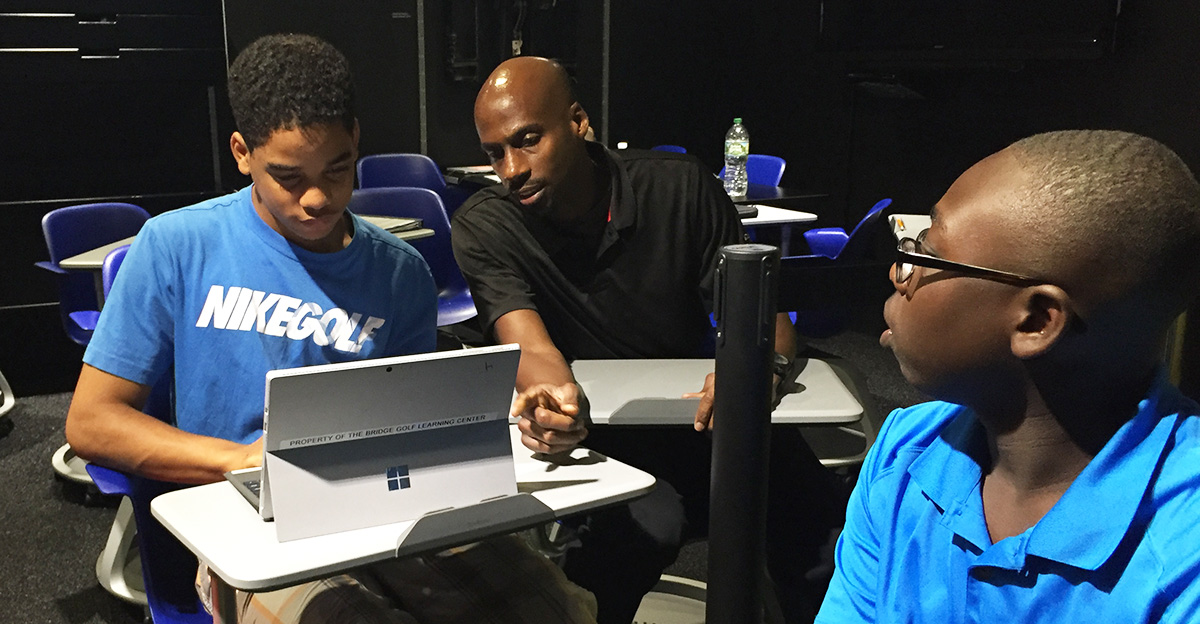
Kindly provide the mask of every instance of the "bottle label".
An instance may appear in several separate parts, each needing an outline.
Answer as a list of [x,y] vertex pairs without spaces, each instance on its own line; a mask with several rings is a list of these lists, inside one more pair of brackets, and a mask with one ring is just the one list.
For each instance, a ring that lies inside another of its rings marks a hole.
[[747,141],[729,140],[725,140],[725,156],[741,157],[748,156],[749,150],[749,145]]

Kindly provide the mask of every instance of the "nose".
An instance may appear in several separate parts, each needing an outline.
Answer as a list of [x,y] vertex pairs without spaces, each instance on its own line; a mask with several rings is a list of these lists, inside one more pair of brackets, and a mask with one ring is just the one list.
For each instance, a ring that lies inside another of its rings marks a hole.
[[888,277],[896,291],[905,294],[905,285],[897,280],[898,268],[896,263],[894,263],[889,267]]
[[319,212],[330,204],[330,193],[325,189],[318,185],[312,185],[302,194],[299,200],[300,205],[308,212]]
[[496,164],[496,172],[506,183],[510,188],[514,186],[514,182],[517,182],[516,186],[520,186],[523,182],[529,171],[527,162],[521,154],[519,150],[507,149],[504,159]]

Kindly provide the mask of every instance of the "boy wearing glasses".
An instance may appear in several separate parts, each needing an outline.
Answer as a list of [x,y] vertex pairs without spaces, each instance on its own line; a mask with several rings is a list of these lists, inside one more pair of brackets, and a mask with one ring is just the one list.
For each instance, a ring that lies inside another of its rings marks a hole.
[[959,177],[931,212],[932,226],[916,239],[903,240],[891,276],[896,292],[885,305],[882,345],[893,350],[908,381],[939,400],[895,412],[887,420],[862,469],[837,549],[835,575],[817,622],[979,622],[1001,614],[1010,621],[1078,622],[1083,621],[1160,622],[1188,621],[1200,608],[1200,522],[1200,408],[1165,380],[1163,357],[1167,334],[1200,285],[1200,187],[1183,162],[1165,146],[1145,137],[1113,131],[1070,131],[1035,135],[981,161]]

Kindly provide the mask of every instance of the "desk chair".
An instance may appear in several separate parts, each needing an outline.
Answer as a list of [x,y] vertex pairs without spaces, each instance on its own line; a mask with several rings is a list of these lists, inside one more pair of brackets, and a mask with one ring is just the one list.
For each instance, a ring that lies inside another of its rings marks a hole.
[[[125,496],[118,513],[118,519],[128,523],[124,527],[131,533],[134,524],[137,528],[136,533],[144,600],[147,605],[150,619],[156,624],[212,624],[212,618],[203,608],[193,586],[197,563],[197,559],[151,515],[150,502],[159,495],[183,487],[177,484],[153,481],[89,463],[87,469],[102,493]],[[114,534],[118,527],[114,523]]]
[[651,150],[658,151],[662,151],[678,153],[687,153],[686,149],[682,147],[677,145],[664,144],[652,147]]
[[60,208],[47,213],[42,220],[42,229],[51,260],[34,263],[39,267],[56,274],[59,287],[60,307],[64,328],[69,337],[78,344],[86,346],[94,329],[99,307],[93,278],[89,273],[67,271],[58,265],[62,260],[78,254],[136,234],[150,216],[144,209],[128,203],[95,203]]
[[872,280],[880,278],[882,268],[863,263],[869,254],[874,227],[880,216],[891,203],[891,199],[884,198],[875,204],[848,235],[842,228],[814,228],[803,233],[812,253],[808,255],[791,256],[783,258],[784,274],[790,269],[806,274],[796,289],[808,291],[808,300],[803,306],[790,308],[796,311],[796,325],[798,333],[813,338],[828,337],[841,332],[846,326],[852,303],[846,300],[846,284],[865,279]]
[[[775,187],[779,185],[786,166],[786,161],[782,157],[759,154],[749,154],[746,162],[747,178],[749,183]],[[723,167],[717,177],[724,179],[725,167]]]
[[805,231],[803,234],[810,250],[815,254],[836,260],[843,252],[856,257],[861,257],[868,242],[866,236],[857,234],[861,231],[869,230],[878,219],[881,212],[891,204],[891,198],[886,198],[877,202],[866,214],[849,234],[841,227],[815,228]]
[[356,214],[370,214],[399,217],[417,217],[422,219],[424,227],[434,231],[434,236],[409,242],[425,259],[429,266],[438,290],[438,327],[450,325],[470,319],[477,314],[469,289],[455,261],[451,247],[450,224],[441,200],[437,194],[425,188],[385,187],[381,188],[367,188],[355,190],[348,208]]
[[[157,624],[211,624],[213,618],[203,609],[192,584],[197,563],[195,557],[151,516],[150,503],[157,495],[183,487],[177,484],[158,482],[89,463],[86,468],[99,490],[105,494],[123,496],[109,539],[97,562],[97,578],[106,590],[123,599],[147,605],[151,620]],[[143,412],[167,421],[171,412],[171,381],[173,374],[153,389]],[[102,270],[104,293],[109,292],[130,246],[116,248],[105,257]],[[136,536],[137,550],[132,549]]]
[[360,189],[391,187],[412,187],[428,189],[438,194],[441,199],[448,219],[471,193],[456,186],[448,186],[438,165],[430,157],[417,153],[391,153],[365,156],[357,161],[357,171]]
[[[64,207],[49,212],[42,218],[42,228],[50,260],[34,263],[39,267],[54,273],[59,287],[59,308],[64,328],[69,338],[78,344],[87,346],[100,313],[94,277],[89,272],[69,271],[58,266],[62,260],[92,249],[135,235],[150,216],[148,212],[138,206],[126,203],[95,203]],[[83,467],[85,462],[75,457],[69,446],[64,444],[52,455],[52,466],[58,474],[72,482],[87,484],[91,481]]]

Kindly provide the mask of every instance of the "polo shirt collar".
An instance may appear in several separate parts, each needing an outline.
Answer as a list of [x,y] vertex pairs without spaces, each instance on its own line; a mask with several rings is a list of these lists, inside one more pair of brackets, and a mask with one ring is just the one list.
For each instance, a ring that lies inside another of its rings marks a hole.
[[[1060,499],[1040,521],[1025,533],[1001,542],[1005,547],[998,556],[1011,558],[1006,567],[1023,568],[1025,557],[1031,555],[1064,563],[1080,569],[1095,570],[1109,560],[1136,520],[1138,511],[1159,468],[1174,427],[1162,418],[1177,411],[1181,401],[1177,390],[1169,384],[1163,371],[1159,371],[1147,397],[1139,402],[1138,413],[1118,431],[1084,469]],[[973,544],[980,553],[991,548],[983,515],[981,492],[981,468],[976,458],[984,428],[966,407],[907,470],[927,498],[942,511],[942,524]],[[1003,565],[986,556],[980,563]]]
[[[609,218],[602,233],[596,256],[600,257],[604,252],[619,240],[619,231],[637,224],[637,206],[629,177],[617,157],[600,143],[587,140],[585,148],[590,159],[594,162],[605,166],[610,176],[610,196],[608,204]],[[528,222],[543,247],[552,258],[574,242],[560,235],[557,227],[549,220],[535,216],[527,216]],[[519,203],[511,192],[506,189],[502,193],[521,211]]]
[[1096,570],[1110,558],[1135,522],[1141,505],[1159,469],[1174,428],[1171,422],[1163,419],[1179,408],[1178,392],[1166,379],[1165,372],[1159,371],[1148,396],[1139,403],[1139,411],[1129,422],[1125,423],[1085,468],[1046,516],[1029,531],[1028,554],[1065,563],[1081,569]]
[[587,146],[589,155],[595,163],[603,163],[607,168],[610,174],[610,194],[609,211],[610,215],[609,224],[613,230],[618,231],[637,224],[637,205],[631,182],[619,156],[598,143],[588,141]]

